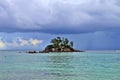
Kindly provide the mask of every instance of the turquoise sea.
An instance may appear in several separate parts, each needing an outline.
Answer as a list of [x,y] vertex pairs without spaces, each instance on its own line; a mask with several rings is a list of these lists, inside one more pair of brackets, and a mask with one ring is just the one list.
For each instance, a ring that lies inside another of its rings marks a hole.
[[15,51],[0,51],[0,80],[120,80],[120,51],[88,51],[79,53],[51,53],[47,54],[43,53],[37,54],[28,54],[23,52]]

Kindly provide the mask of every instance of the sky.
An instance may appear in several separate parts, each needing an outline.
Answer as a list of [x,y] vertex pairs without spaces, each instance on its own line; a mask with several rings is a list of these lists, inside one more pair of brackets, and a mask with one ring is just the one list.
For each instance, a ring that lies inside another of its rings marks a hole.
[[10,50],[23,49],[27,50],[28,49],[43,50],[46,46],[46,45],[50,44],[50,40],[58,36],[63,37],[67,37],[69,40],[74,42],[74,46],[76,49],[85,50],[119,50],[120,48],[120,42],[119,44],[120,38],[120,1],[118,0],[0,0],[0,50]]

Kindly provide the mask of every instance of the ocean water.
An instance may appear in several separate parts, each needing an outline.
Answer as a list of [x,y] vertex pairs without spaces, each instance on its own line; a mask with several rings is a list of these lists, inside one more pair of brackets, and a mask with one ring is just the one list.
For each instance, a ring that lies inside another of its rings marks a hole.
[[47,54],[43,53],[37,54],[29,54],[22,52],[21,53],[18,51],[0,51],[0,80],[120,80],[120,51],[90,51],[78,53],[51,53]]

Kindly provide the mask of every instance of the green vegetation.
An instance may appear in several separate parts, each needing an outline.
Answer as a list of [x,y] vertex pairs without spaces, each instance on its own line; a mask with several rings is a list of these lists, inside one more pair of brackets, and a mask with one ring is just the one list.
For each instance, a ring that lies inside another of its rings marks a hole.
[[72,42],[74,41],[69,41],[68,38],[66,38],[62,37],[64,38],[58,37],[53,39],[49,42],[52,44],[46,46],[44,50],[39,52],[35,51],[28,51],[28,53],[43,53],[56,52],[82,52],[84,51],[77,50],[73,48],[74,43]]
[[56,49],[54,50],[61,51],[63,51],[61,50],[65,47],[69,48],[73,48],[73,44],[74,45],[72,41],[71,42],[66,38],[65,38],[58,37],[51,40],[52,46]]
[[47,46],[42,52],[44,53],[53,52],[82,52],[79,50],[77,50],[73,48],[74,43],[72,42],[74,41],[69,41],[68,38],[64,38],[63,36],[63,38],[59,37],[57,37],[53,39],[49,42],[52,44],[48,45]]

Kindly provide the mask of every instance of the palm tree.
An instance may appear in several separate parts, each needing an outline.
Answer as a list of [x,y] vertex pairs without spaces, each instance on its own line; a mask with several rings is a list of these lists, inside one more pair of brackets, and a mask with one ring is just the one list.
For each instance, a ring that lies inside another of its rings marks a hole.
[[62,42],[61,37],[57,37],[57,41],[59,46],[60,46]]
[[69,41],[66,37],[64,41],[64,46],[67,47],[68,47],[69,43]]
[[56,50],[61,51],[61,44],[62,42],[61,37],[58,37],[53,39],[52,38],[51,42],[55,48]]
[[52,39],[51,42],[53,46],[55,49],[55,50],[60,51],[62,51],[63,48],[66,47],[72,48],[73,47],[73,43],[72,40],[69,44],[69,40],[66,38],[62,38],[61,40],[61,37],[59,37]]
[[61,51],[61,46],[62,42],[61,37],[57,37],[57,50],[60,51]]
[[55,47],[56,49],[57,45],[57,39],[55,38],[51,40],[51,42],[54,48]]

